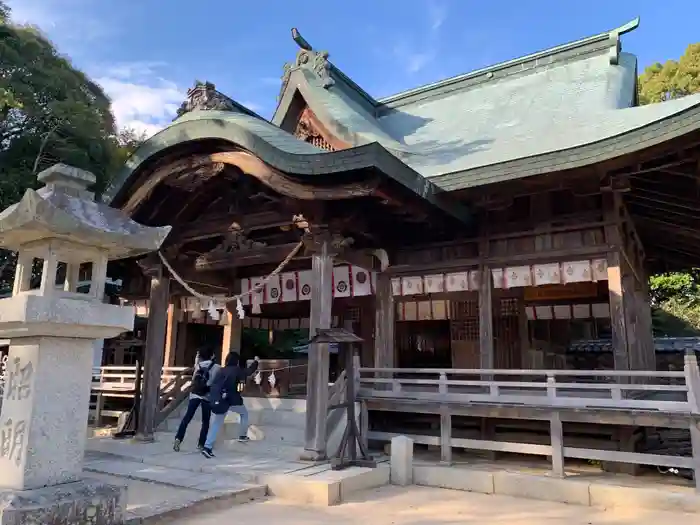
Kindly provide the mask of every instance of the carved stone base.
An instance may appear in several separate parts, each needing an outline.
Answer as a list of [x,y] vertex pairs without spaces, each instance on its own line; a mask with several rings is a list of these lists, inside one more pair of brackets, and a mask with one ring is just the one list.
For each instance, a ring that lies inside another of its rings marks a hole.
[[24,491],[0,490],[0,525],[119,525],[123,523],[123,517],[126,505],[126,486],[115,486],[98,481],[84,480],[83,481]]

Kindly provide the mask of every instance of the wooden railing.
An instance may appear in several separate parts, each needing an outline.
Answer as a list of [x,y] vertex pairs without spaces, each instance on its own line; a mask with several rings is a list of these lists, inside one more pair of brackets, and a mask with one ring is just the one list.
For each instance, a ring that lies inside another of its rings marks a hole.
[[[91,404],[90,410],[91,419],[96,426],[100,426],[104,417],[118,418],[129,411],[124,409],[116,410],[105,409],[105,403],[111,398],[133,399],[136,391],[136,366],[105,366],[93,369]],[[164,367],[162,375],[159,399],[159,410],[156,419],[156,426],[164,420],[188,397],[191,386],[192,369],[184,367]]]
[[[634,371],[496,370],[361,368],[359,398],[374,410],[440,415],[440,435],[409,435],[416,443],[440,446],[442,462],[451,462],[452,447],[486,451],[550,456],[554,475],[564,476],[564,458],[570,458],[687,469],[694,471],[695,480],[700,480],[700,373],[695,355],[687,355],[683,372]],[[646,427],[663,427],[689,429],[693,457],[684,457],[627,451],[573,447],[564,445],[563,421]],[[452,416],[532,420],[549,420],[549,445],[452,437]],[[368,439],[387,440],[398,434],[390,432],[369,431]]]

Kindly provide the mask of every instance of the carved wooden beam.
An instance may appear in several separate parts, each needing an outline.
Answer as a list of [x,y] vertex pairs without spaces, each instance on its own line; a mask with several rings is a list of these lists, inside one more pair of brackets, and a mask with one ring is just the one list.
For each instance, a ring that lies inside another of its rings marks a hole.
[[234,213],[218,217],[207,218],[186,224],[174,229],[168,237],[168,243],[179,244],[220,236],[233,231],[244,231],[248,232],[261,229],[290,226],[292,225],[292,217],[283,217],[279,212],[268,211],[245,215],[238,213]]
[[310,225],[307,232],[303,237],[304,246],[307,252],[312,253],[319,252],[323,243],[328,241],[330,251],[333,255],[337,255],[347,250],[354,243],[354,239],[347,237],[331,231],[324,225]]
[[245,151],[229,151],[193,156],[171,163],[156,170],[136,189],[122,207],[124,213],[132,214],[145,201],[158,185],[173,176],[173,174],[196,170],[208,164],[216,164],[221,163],[236,166],[244,172],[281,195],[300,200],[335,200],[371,196],[379,184],[379,178],[374,178],[366,182],[354,183],[345,183],[320,187],[311,182],[302,182],[279,171],[265,163],[260,159]]
[[[224,253],[207,253],[197,258],[195,262],[195,267],[196,271],[215,270],[269,264],[281,263],[297,245],[297,243],[282,244],[284,245],[270,246],[261,248]],[[294,259],[303,258],[305,254],[299,254]]]
[[342,150],[351,147],[350,144],[334,136],[322,123],[311,109],[307,107],[302,112],[297,122],[294,135],[300,139],[327,150],[332,151]]

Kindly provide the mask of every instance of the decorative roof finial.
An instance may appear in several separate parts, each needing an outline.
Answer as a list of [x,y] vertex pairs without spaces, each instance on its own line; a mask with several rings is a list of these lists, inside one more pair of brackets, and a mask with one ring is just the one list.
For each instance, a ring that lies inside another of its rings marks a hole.
[[330,73],[332,67],[328,59],[329,55],[328,51],[318,51],[314,50],[307,40],[303,38],[297,28],[292,28],[292,37],[296,44],[300,47],[294,64],[288,63],[284,65],[284,72],[282,78],[282,84],[278,98],[278,102],[282,98],[288,84],[292,71],[304,67],[313,71],[319,79],[322,87],[327,89],[336,83]]
[[313,51],[312,47],[302,36],[299,32],[297,28],[292,28],[292,38],[297,44],[300,48],[309,51]]
[[234,103],[230,98],[217,91],[215,86],[212,82],[204,81],[204,82],[197,80],[192,88],[187,91],[187,99],[182,104],[177,113],[177,118],[188,112],[198,110],[232,111],[236,110]]

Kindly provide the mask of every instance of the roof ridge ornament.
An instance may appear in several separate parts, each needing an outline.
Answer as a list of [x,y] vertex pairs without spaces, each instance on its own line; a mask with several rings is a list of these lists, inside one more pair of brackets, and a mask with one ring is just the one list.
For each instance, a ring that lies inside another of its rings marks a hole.
[[609,39],[611,42],[611,47],[609,53],[609,61],[611,65],[619,65],[619,59],[622,49],[621,36],[636,29],[640,23],[640,17],[638,17],[622,26],[612,30],[609,33]]
[[327,89],[334,85],[335,81],[332,77],[330,73],[332,66],[328,59],[330,54],[326,51],[315,51],[308,41],[302,37],[297,28],[292,28],[292,38],[296,42],[300,49],[297,54],[294,64],[288,63],[284,64],[284,72],[282,78],[282,84],[278,98],[278,102],[282,98],[289,82],[292,71],[302,68],[306,68],[312,70],[319,79],[322,87]]
[[234,101],[225,95],[216,90],[215,84],[204,80],[204,82],[197,80],[192,88],[188,89],[187,94],[187,98],[177,111],[177,118],[190,111],[203,110],[226,111],[237,111]]

